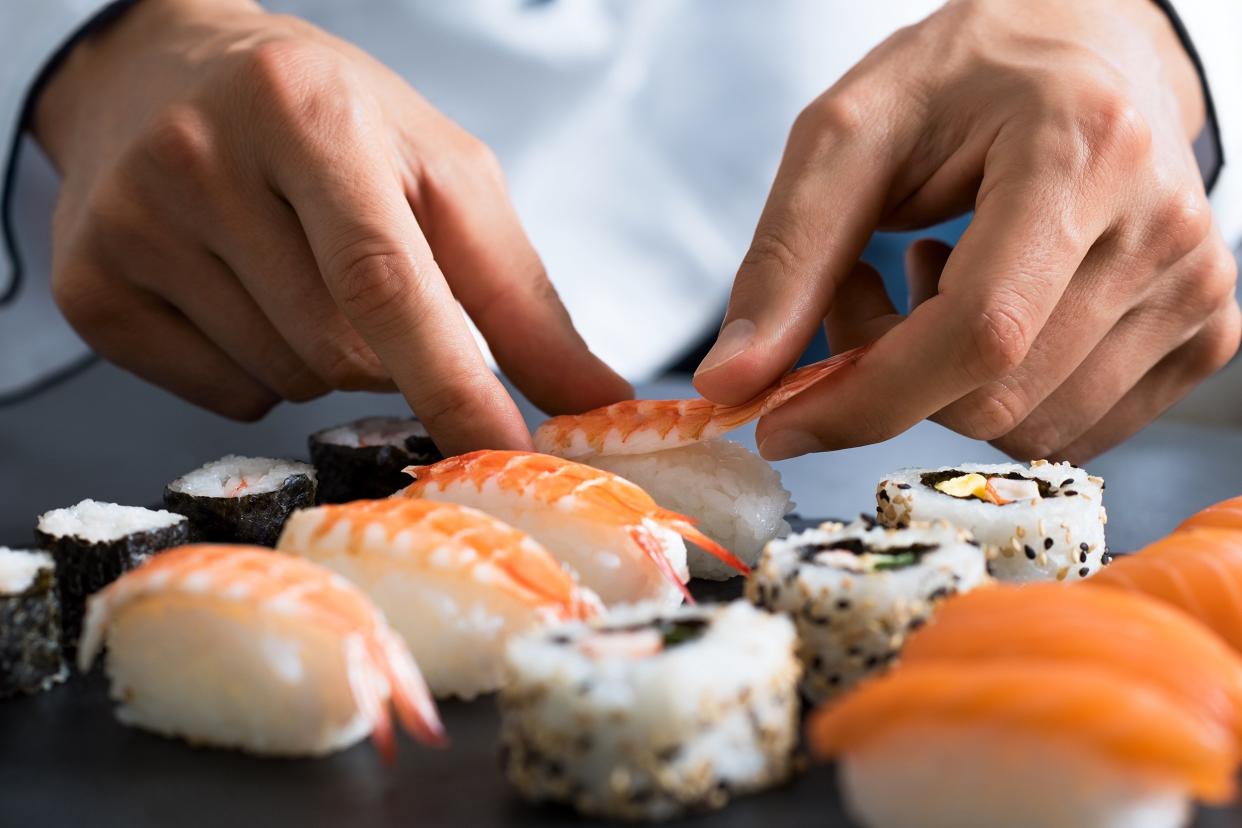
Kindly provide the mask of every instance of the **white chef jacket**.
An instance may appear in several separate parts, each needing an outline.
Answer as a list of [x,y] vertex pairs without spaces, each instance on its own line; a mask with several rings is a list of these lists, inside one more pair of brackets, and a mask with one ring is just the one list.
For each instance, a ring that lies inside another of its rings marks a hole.
[[[666,366],[703,337],[720,317],[734,273],[750,239],[795,114],[894,29],[925,17],[940,0],[550,0],[271,0],[268,9],[295,14],[356,43],[401,74],[432,103],[494,148],[507,172],[517,210],[574,320],[594,351],[630,379],[643,380]],[[20,260],[24,279],[0,314],[0,397],[79,359],[87,350],[57,314],[48,292],[50,217],[56,178],[34,143],[21,132],[22,113],[30,90],[56,51],[112,0],[2,0],[0,9],[0,159],[15,158],[2,191],[9,221],[0,268],[0,298],[6,294]],[[1210,90],[1223,165],[1210,197],[1219,224],[1232,244],[1242,240],[1242,0],[1174,0]]]

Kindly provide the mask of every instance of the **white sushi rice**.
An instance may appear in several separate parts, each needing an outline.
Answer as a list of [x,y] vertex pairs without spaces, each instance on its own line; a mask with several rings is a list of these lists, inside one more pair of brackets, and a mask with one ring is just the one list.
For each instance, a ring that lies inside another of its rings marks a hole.
[[[1108,518],[1102,502],[1104,481],[1069,463],[1052,463],[1036,460],[1029,466],[1014,463],[994,464],[961,464],[933,469],[908,469],[889,476],[877,486],[877,517],[884,526],[901,526],[913,521],[945,520],[969,531],[988,549],[990,574],[1003,581],[1022,582],[1087,578],[1101,567],[1106,559],[1105,525]],[[986,477],[1014,474],[1029,480],[1044,481],[1050,488],[1050,494],[999,505],[972,497],[955,497],[923,483],[923,475],[954,471],[982,474]]]
[[409,437],[429,438],[429,433],[426,428],[419,420],[412,418],[377,416],[364,418],[317,432],[312,439],[322,443],[352,448],[360,448],[387,445],[403,447]]
[[948,724],[906,728],[849,753],[838,765],[842,792],[850,815],[866,828],[1047,828],[1179,828],[1189,823],[1190,811],[1187,794],[1124,769],[1073,744],[1070,736],[1060,740],[993,729]]
[[167,511],[102,502],[87,499],[73,506],[53,510],[40,515],[37,525],[38,530],[54,538],[70,537],[90,543],[106,543],[120,540],[132,534],[161,530],[178,524],[186,520],[184,516]]
[[[791,754],[797,740],[798,714],[796,687],[799,673],[793,625],[784,617],[771,615],[740,601],[727,605],[661,611],[649,605],[617,609],[601,623],[567,625],[512,640],[506,653],[512,679],[500,696],[504,759],[509,780],[529,799],[567,802],[586,814],[633,819],[664,819],[692,809],[723,806],[730,793],[750,792],[783,781],[791,771]],[[664,646],[660,621],[704,624],[697,638]]]
[[[794,508],[790,494],[782,485],[779,472],[757,455],[735,442],[717,439],[677,448],[642,454],[605,455],[588,458],[585,462],[625,478],[647,491],[662,507],[695,518],[703,532],[749,565],[754,565],[766,542],[789,533],[790,528],[784,517]],[[715,557],[690,544],[688,551],[688,566],[692,577],[723,581],[740,573]]]
[[908,633],[926,622],[940,600],[989,582],[984,551],[971,541],[969,533],[946,524],[916,524],[906,529],[886,529],[861,520],[848,525],[830,523],[769,544],[746,586],[746,598],[766,609],[790,614],[799,633],[799,655],[804,665],[803,694],[818,702],[843,691],[867,675],[887,667],[897,657]]
[[50,555],[42,551],[12,549],[7,547],[0,547],[0,595],[18,595],[30,588],[39,572],[46,569],[54,569],[54,561]]
[[169,491],[196,497],[218,498],[270,493],[279,490],[288,478],[304,474],[313,481],[317,478],[314,468],[309,464],[290,460],[232,455],[228,455],[188,473],[169,484]]

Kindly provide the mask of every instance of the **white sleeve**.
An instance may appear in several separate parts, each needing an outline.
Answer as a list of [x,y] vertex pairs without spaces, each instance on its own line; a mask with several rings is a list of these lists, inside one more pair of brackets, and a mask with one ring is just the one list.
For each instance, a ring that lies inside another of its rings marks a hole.
[[116,4],[115,0],[6,0],[0,3],[0,54],[4,55],[0,76],[0,161],[3,178],[0,182],[0,206],[4,213],[3,243],[0,248],[0,299],[7,298],[15,286],[16,268],[8,214],[16,172],[16,155],[20,142],[29,95],[50,63],[85,25]]
[[1208,92],[1211,119],[1215,122],[1222,165],[1210,195],[1214,213],[1225,239],[1235,248],[1242,243],[1242,3],[1238,0],[1173,0],[1170,4],[1184,27],[1192,54],[1196,53]]

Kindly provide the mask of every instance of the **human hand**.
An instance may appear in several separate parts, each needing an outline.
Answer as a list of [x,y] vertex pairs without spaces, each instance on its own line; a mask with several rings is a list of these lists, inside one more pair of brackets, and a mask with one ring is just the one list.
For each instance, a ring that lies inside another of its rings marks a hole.
[[529,435],[513,401],[489,370],[464,322],[458,301],[483,333],[501,367],[537,405],[552,412],[585,410],[629,395],[629,385],[590,353],[569,319],[511,207],[498,163],[487,147],[436,111],[401,79],[366,54],[300,20],[264,13],[252,0],[162,0],[138,4],[112,26],[77,46],[36,102],[34,133],[64,176],[53,228],[53,292],[67,320],[101,355],[201,406],[238,419],[258,418],[280,399],[307,400],[333,389],[400,389],[445,453],[485,447],[529,448]]
[[[884,440],[929,417],[965,435],[988,440],[1014,456],[1086,459],[1137,431],[1236,353],[1240,333],[1233,257],[1215,228],[1190,145],[1205,120],[1198,76],[1162,11],[1146,0],[959,0],[881,44],[799,116],[751,246],[736,279],[722,334],[695,377],[700,393],[723,404],[749,399],[791,366],[823,320],[834,352],[879,339],[858,362],[761,420],[755,437],[770,460]],[[874,269],[857,262],[873,230],[925,227],[974,208],[974,218],[955,249],[924,239],[906,255],[912,310],[907,318],[896,314]]]

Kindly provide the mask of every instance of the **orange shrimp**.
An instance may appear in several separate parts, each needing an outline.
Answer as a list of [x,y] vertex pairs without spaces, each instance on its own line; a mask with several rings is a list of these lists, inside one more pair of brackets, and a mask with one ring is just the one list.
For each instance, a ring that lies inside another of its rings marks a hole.
[[740,405],[724,406],[701,398],[684,400],[628,400],[576,415],[563,415],[548,419],[535,431],[534,444],[537,451],[573,459],[581,459],[599,455],[636,454],[675,448],[718,437],[769,413],[829,375],[857,361],[867,351],[867,345],[795,370],[751,400]]
[[1119,766],[1176,783],[1209,803],[1226,803],[1233,796],[1238,753],[1234,735],[1214,718],[1175,703],[1167,695],[1148,685],[1139,684],[1106,669],[1068,663],[1006,661],[995,663],[928,663],[903,665],[881,677],[867,682],[839,701],[815,711],[808,724],[809,741],[815,754],[824,759],[847,755],[881,740],[928,725],[945,728],[983,726],[996,729],[999,751],[1007,734],[1045,738],[1079,746],[1083,752],[1100,755]]
[[1116,588],[1143,593],[1178,608],[1202,622],[1231,644],[1237,651],[1242,652],[1242,532],[1217,528],[1193,528],[1176,532],[1134,554],[1118,557],[1112,564],[1084,583],[1094,587]]
[[908,639],[902,653],[902,663],[952,662],[963,665],[1015,661],[1092,665],[1117,672],[1119,676],[1164,690],[1174,702],[1209,712],[1242,736],[1242,659],[1217,635],[1180,611],[1145,596],[1112,590],[1072,588],[1062,584],[1045,583],[976,590],[945,600],[931,621]]
[[77,666],[85,673],[101,647],[108,625],[126,606],[142,598],[169,594],[208,595],[217,600],[233,601],[259,611],[293,615],[340,636],[345,643],[350,683],[358,710],[370,719],[372,738],[386,762],[395,759],[395,738],[387,707],[391,699],[402,726],[415,737],[429,744],[444,744],[445,735],[432,698],[408,650],[367,597],[342,577],[307,561],[258,547],[193,545],[172,549],[154,556],[89,599]]
[[1237,530],[1242,531],[1242,495],[1211,505],[1188,518],[1177,527],[1177,531],[1199,528],[1216,528]]
[[[689,540],[744,574],[750,569],[726,549],[704,535],[688,517],[662,508],[641,488],[611,473],[553,456],[526,452],[485,450],[452,457],[432,465],[406,468],[416,481],[403,491],[404,496],[451,501],[481,509],[530,534],[563,562],[569,564],[607,604],[653,598],[648,585],[635,583],[635,549],[647,558],[664,577],[671,581],[685,598],[692,601],[685,586],[684,546],[677,564],[669,559],[674,551],[660,535],[669,531]],[[602,550],[621,559],[622,569],[610,572],[595,553]]]

